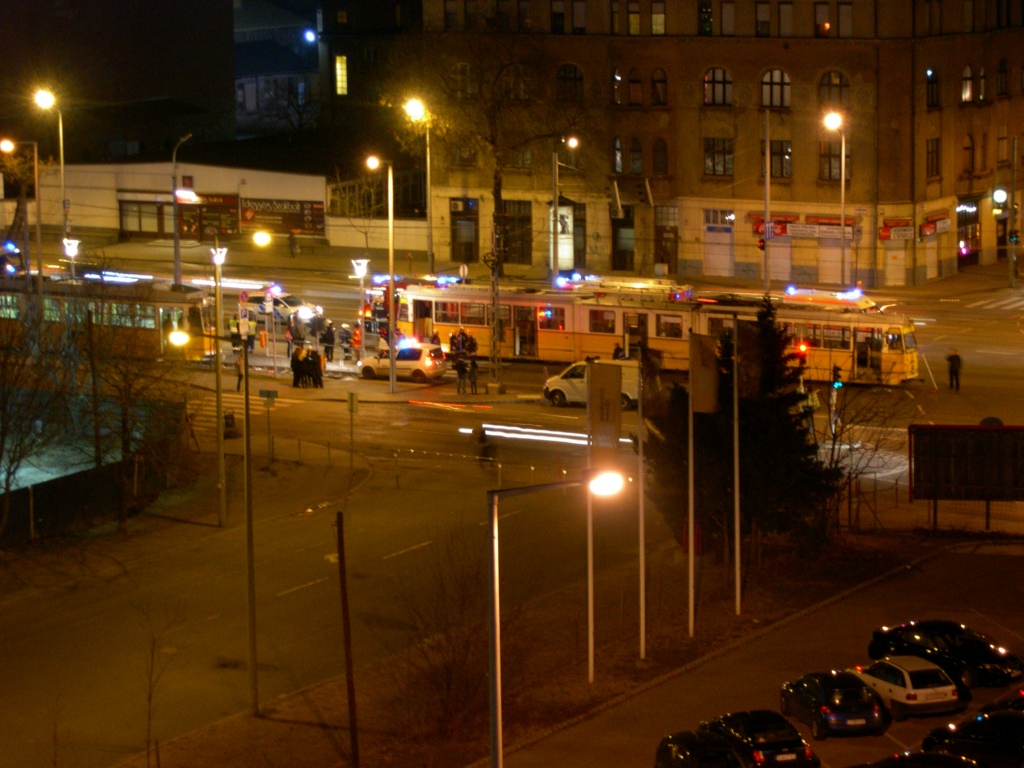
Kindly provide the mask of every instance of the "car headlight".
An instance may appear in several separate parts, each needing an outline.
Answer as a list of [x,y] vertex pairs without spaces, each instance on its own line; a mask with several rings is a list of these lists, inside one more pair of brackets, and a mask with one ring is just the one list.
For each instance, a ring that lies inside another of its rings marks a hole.
[[313,317],[313,313],[311,309],[304,306],[299,308],[296,312],[300,319],[305,320],[309,320]]

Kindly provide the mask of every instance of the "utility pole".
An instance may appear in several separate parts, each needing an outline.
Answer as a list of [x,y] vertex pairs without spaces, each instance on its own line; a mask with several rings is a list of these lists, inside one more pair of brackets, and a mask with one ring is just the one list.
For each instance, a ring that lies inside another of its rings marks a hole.
[[1016,188],[1018,153],[1016,136],[1014,135],[1012,149],[1013,153],[1012,172],[1012,180],[1010,192],[1010,246],[1008,262],[1009,276],[1009,284],[1011,288],[1016,288],[1016,251],[1018,234],[1017,233],[1017,217]]

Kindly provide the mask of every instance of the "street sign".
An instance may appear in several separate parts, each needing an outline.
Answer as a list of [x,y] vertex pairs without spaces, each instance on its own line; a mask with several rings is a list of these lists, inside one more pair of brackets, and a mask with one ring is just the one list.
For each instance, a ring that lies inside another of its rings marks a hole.
[[249,299],[248,291],[242,290],[239,294],[239,304],[247,304]]
[[350,414],[356,414],[358,411],[358,397],[356,392],[348,392],[348,410]]
[[763,231],[763,235],[766,240],[769,240],[773,238],[775,233],[775,224],[772,220],[765,223]]
[[265,293],[264,302],[264,312],[269,314],[273,308],[273,294],[269,291]]
[[459,274],[461,278],[465,279],[468,275],[468,266],[465,264],[461,264],[459,268]]
[[267,406],[272,405],[273,401],[278,395],[278,390],[268,390],[261,389],[259,392],[259,396],[267,400],[269,405]]

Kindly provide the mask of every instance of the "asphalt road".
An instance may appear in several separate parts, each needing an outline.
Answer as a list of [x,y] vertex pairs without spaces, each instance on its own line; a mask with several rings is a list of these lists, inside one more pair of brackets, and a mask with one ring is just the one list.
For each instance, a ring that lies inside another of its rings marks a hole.
[[[964,622],[1014,648],[1024,648],[1024,587],[1024,547],[1017,545],[969,545],[941,555],[821,609],[793,621],[669,681],[540,742],[504,757],[507,768],[523,768],[536,766],[646,768],[653,764],[655,750],[662,736],[675,731],[696,729],[699,722],[727,712],[749,709],[777,709],[780,685],[809,672],[849,667],[867,661],[867,647],[873,628],[916,618],[947,618]],[[807,726],[797,726],[822,760],[823,768],[836,768],[874,761],[894,752],[917,748],[930,729],[969,717],[981,705],[999,696],[1003,689],[977,689],[969,710],[963,716],[931,716],[895,723],[884,736],[836,737],[813,743]]]

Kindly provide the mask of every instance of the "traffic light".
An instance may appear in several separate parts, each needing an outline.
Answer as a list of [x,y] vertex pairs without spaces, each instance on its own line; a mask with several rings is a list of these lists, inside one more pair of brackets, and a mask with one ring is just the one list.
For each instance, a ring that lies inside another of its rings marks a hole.
[[799,361],[802,366],[806,364],[808,347],[806,342],[799,342],[797,346],[797,357]]
[[1019,234],[1018,230],[1014,229],[1009,232],[1009,241],[1012,243],[1017,243],[1019,240]]
[[832,385],[834,389],[840,389],[843,387],[841,367],[836,363],[832,369]]
[[762,251],[765,249],[766,243],[765,239],[763,237],[758,239],[757,244],[758,249]]

